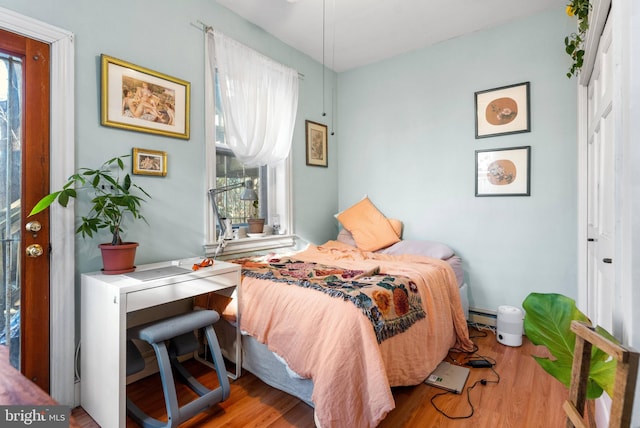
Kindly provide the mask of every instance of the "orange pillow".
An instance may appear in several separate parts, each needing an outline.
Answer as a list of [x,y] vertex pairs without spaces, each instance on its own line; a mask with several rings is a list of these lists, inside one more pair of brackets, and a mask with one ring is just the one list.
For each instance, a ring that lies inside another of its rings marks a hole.
[[338,221],[352,234],[358,248],[367,251],[375,251],[389,246],[401,240],[389,221],[373,204],[366,196],[365,198],[339,214],[337,216]]
[[402,239],[402,231],[403,225],[401,221],[397,219],[387,219],[390,224],[394,230],[394,231],[398,237],[398,238]]

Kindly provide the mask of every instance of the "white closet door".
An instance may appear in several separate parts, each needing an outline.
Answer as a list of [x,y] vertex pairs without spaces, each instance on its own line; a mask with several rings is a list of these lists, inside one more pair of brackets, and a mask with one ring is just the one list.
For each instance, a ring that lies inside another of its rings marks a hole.
[[614,260],[615,236],[615,224],[614,117],[612,113],[613,87],[613,54],[610,22],[605,25],[599,44],[593,72],[588,87],[588,239],[588,270],[587,274],[588,288],[587,294],[588,304],[588,315],[594,324],[600,325],[609,331],[613,331],[613,316],[616,296]]

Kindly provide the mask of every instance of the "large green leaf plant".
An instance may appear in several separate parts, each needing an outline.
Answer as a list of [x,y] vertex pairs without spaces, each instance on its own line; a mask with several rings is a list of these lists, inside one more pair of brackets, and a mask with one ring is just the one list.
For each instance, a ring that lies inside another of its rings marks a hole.
[[[560,294],[530,293],[522,304],[526,312],[524,320],[524,326],[525,334],[533,344],[545,346],[555,359],[533,356],[544,370],[568,387],[570,386],[576,336],[570,329],[570,325],[573,319],[591,324],[587,316],[576,308],[575,300]],[[605,391],[612,396],[615,377],[616,361],[612,359],[603,351],[593,346],[591,364],[587,389],[587,399],[596,399]],[[598,326],[596,331],[613,342],[618,342],[613,336],[604,329]]]

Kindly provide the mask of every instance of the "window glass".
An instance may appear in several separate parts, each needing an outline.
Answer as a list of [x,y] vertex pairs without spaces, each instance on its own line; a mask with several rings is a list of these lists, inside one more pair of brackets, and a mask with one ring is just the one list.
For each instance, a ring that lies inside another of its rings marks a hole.
[[231,219],[234,225],[246,224],[248,217],[254,217],[265,218],[267,210],[265,201],[268,199],[261,197],[267,191],[263,189],[263,184],[267,181],[265,175],[266,167],[246,167],[239,162],[230,150],[222,146],[216,146],[216,188],[220,189],[244,183],[248,180],[252,181],[255,190],[259,198],[258,210],[256,211],[253,201],[246,201],[240,199],[245,187],[234,188],[228,191],[216,194],[216,201],[221,217]]

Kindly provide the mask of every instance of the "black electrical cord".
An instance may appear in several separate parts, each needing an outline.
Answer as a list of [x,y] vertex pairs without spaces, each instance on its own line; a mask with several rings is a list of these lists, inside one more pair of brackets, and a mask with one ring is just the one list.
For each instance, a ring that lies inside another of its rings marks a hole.
[[[478,355],[475,351],[468,353],[473,355],[471,357],[477,360],[485,361],[491,365],[488,368],[495,374],[495,379],[489,379],[483,378],[474,382],[472,385],[466,388],[466,396],[470,409],[470,413],[466,415],[454,416],[448,414],[440,408],[437,405],[434,400],[438,397],[450,394],[452,394],[451,390],[436,394],[430,398],[430,402],[437,411],[447,418],[453,420],[466,419],[470,418],[474,415],[475,409],[471,400],[470,395],[471,391],[479,384],[485,386],[488,384],[499,384],[500,380],[500,376],[494,368],[496,361],[489,357]],[[449,356],[455,364],[462,365],[456,361],[456,360]],[[449,350],[451,351],[455,352],[455,350]]]
[[487,335],[486,331],[480,331],[478,330],[476,335],[471,336],[470,334],[469,338],[471,339],[487,337]]

